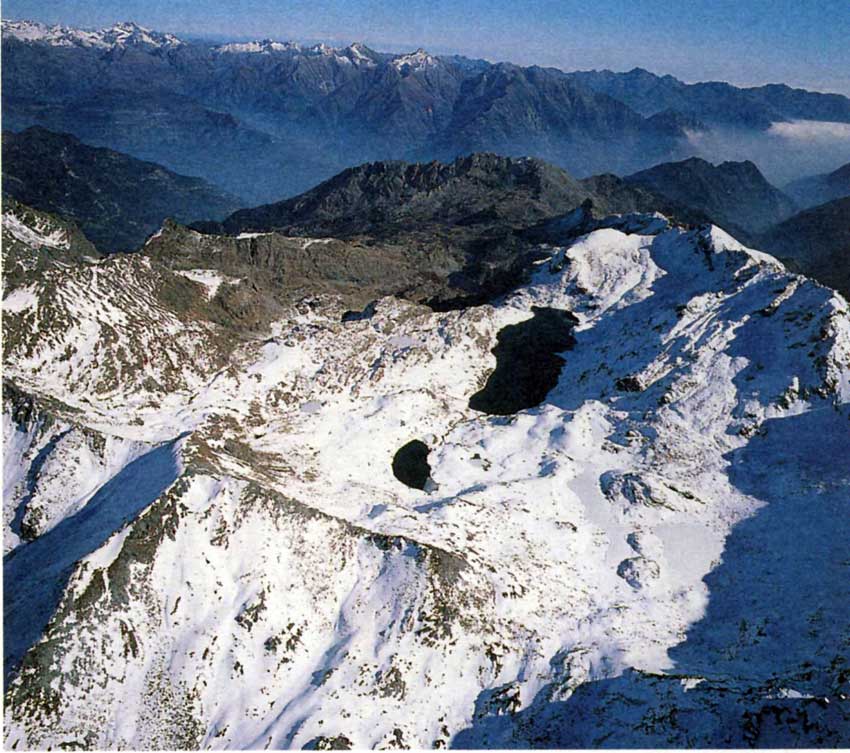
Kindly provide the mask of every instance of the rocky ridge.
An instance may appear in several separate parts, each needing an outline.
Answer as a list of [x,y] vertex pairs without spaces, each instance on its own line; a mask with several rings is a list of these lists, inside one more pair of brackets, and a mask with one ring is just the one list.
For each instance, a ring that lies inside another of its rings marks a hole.
[[[845,299],[709,226],[682,228],[655,214],[593,219],[582,213],[560,221],[565,243],[542,245],[527,283],[484,304],[441,313],[395,297],[383,297],[354,317],[335,290],[280,296],[265,331],[235,339],[214,310],[235,286],[213,258],[204,269],[200,234],[190,270],[158,257],[154,240],[139,256],[51,262],[46,273],[16,281],[4,290],[5,353],[7,462],[19,479],[4,497],[5,540],[13,544],[4,561],[7,678],[5,744],[29,747],[470,747],[847,745],[847,502],[848,406],[850,399],[850,317]],[[570,314],[572,335],[563,341],[557,382],[540,403],[508,415],[489,415],[469,403],[522,340],[541,343],[527,326],[541,308]],[[410,489],[393,475],[393,457],[413,439],[428,447],[429,483]],[[496,353],[507,327],[514,347]],[[325,260],[345,251],[330,244]]]
[[20,133],[4,132],[2,142],[4,193],[31,207],[60,215],[76,224],[101,251],[108,252],[135,250],[170,217],[186,222],[202,218],[212,219],[225,217],[240,205],[240,200],[199,179],[173,173],[156,164],[142,161],[108,149],[91,147],[70,135],[33,127]]
[[766,180],[753,162],[725,162],[715,166],[702,159],[694,157],[680,162],[661,164],[626,177],[625,182],[641,186],[674,202],[703,212],[728,231],[747,239],[753,238],[759,233],[791,216],[796,210],[795,203]]

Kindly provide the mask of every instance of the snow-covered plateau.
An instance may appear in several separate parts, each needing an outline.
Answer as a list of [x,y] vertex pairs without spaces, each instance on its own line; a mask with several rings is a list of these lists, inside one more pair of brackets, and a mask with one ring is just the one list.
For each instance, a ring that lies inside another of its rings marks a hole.
[[[711,227],[683,230],[656,216],[631,216],[547,252],[529,282],[495,303],[441,313],[393,297],[378,300],[371,316],[343,317],[344,308],[330,295],[295,301],[264,336],[233,342],[203,312],[234,280],[211,269],[181,275],[139,254],[63,263],[25,274],[4,295],[4,509],[5,745],[27,748],[745,747],[850,745],[850,320],[845,299]],[[416,439],[428,447],[423,490],[397,479],[398,451]],[[31,236],[16,225],[8,228],[22,244]]]

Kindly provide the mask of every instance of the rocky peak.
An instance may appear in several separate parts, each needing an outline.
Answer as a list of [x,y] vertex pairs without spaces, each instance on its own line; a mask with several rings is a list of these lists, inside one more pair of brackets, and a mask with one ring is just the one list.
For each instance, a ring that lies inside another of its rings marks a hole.
[[397,56],[391,59],[390,65],[400,72],[403,76],[430,68],[436,67],[440,63],[439,58],[432,56],[423,49],[420,48],[413,52]]
[[50,46],[96,48],[107,49],[137,46],[152,48],[171,48],[181,46],[184,42],[172,34],[157,32],[130,21],[117,23],[112,26],[96,30],[89,30],[55,25],[51,26],[35,22],[25,21],[12,21],[4,19],[2,23],[3,35],[16,38],[27,43],[42,43]]

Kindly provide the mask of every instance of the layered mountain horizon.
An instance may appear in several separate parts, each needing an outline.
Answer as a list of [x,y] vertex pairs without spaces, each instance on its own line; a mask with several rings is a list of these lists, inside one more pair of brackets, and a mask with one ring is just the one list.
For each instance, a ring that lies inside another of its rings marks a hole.
[[2,20],[2,351],[4,748],[12,750],[262,750],[843,748],[850,737],[850,98],[776,84],[689,83],[644,69],[565,71],[433,53],[267,39],[199,40],[123,22],[98,30]]
[[416,162],[451,159],[470,152],[491,151],[511,156],[538,156],[580,177],[612,172],[623,176],[662,162],[700,156],[714,162],[732,158],[745,146],[759,152],[756,163],[778,184],[837,167],[833,160],[850,161],[850,144],[800,148],[799,132],[807,123],[850,124],[850,101],[846,97],[772,85],[742,88],[723,83],[689,84],[642,70],[573,72],[429,54],[424,49],[402,54],[376,52],[360,42],[341,47],[272,41],[216,43],[182,39],[127,23],[96,31],[4,19],[4,127],[16,131],[34,125],[73,134],[85,142],[156,162],[178,173],[201,177],[254,204],[278,200],[304,191],[348,167],[365,162],[393,159]]
[[[660,164],[623,178],[608,174],[577,180],[564,170],[537,158],[513,158],[485,153],[472,154],[447,163],[374,162],[352,167],[301,195],[271,204],[237,209],[240,201],[197,179],[185,177],[107,149],[89,147],[72,136],[32,126],[19,134],[4,133],[4,194],[38,210],[52,212],[75,223],[102,253],[137,250],[168,220],[176,220],[208,234],[270,233],[349,236],[371,232],[375,227],[410,240],[429,228],[456,226],[450,232],[455,240],[491,227],[499,236],[509,227],[524,229],[566,214],[588,201],[600,213],[658,210],[687,223],[712,222],[752,244],[762,246],[802,271],[848,292],[844,276],[830,271],[841,266],[846,244],[843,240],[843,214],[826,208],[820,215],[827,223],[815,245],[821,250],[807,254],[788,245],[783,232],[800,216],[800,226],[815,232],[794,200],[770,184],[751,161],[712,164],[699,158]],[[830,181],[836,196],[850,195],[840,181],[847,168],[811,180]]]

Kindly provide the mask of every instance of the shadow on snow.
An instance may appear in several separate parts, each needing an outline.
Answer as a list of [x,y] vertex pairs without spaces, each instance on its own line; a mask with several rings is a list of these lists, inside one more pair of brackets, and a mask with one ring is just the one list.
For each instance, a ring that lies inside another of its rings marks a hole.
[[[727,454],[729,480],[739,491],[764,502],[754,515],[736,525],[727,538],[721,564],[704,578],[710,597],[705,615],[691,626],[684,641],[668,652],[675,667],[662,676],[629,669],[619,676],[581,684],[565,701],[560,694],[568,679],[552,658],[553,682],[541,689],[529,706],[515,714],[492,699],[510,695],[508,687],[485,689],[478,697],[472,725],[453,737],[452,748],[570,748],[847,746],[850,742],[850,476],[850,412],[823,399],[805,413],[766,421],[748,444]],[[668,329],[679,307],[698,294],[722,287],[722,277],[694,260],[693,277],[684,284],[670,275],[654,281],[651,298],[605,315],[589,333],[581,332],[548,401],[568,411],[613,389],[615,377],[640,372],[657,354],[653,347],[636,353],[624,333]],[[747,401],[774,402],[788,386],[794,373],[786,343],[794,340],[795,318],[820,308],[831,292],[812,286],[793,293],[772,316],[783,317],[782,330],[756,310],[771,303],[778,292],[767,279],[745,300],[731,298],[717,315],[745,322],[725,353],[747,358],[749,364],[734,380],[740,399],[733,415],[740,416]],[[581,351],[598,338],[615,345],[607,367],[582,372]],[[632,400],[642,411],[664,393],[675,372],[621,401],[627,410]],[[683,263],[661,237],[649,249],[661,268]],[[744,260],[733,253],[713,260],[737,268]],[[681,338],[665,345],[674,355],[688,344]],[[800,373],[803,383],[817,374]]]
[[103,545],[110,536],[135,517],[158,497],[177,479],[179,471],[175,448],[176,440],[152,450],[131,462],[100,488],[82,509],[30,543],[19,546],[4,558],[3,568],[4,586],[4,682],[7,686],[27,650],[39,639],[57,607],[76,563]]
[[[734,486],[766,503],[751,517],[736,525],[727,540],[722,563],[705,578],[711,596],[705,616],[691,627],[684,642],[669,651],[676,667],[664,676],[628,670],[620,676],[580,685],[566,701],[554,701],[556,683],[543,687],[529,707],[515,715],[490,715],[479,703],[480,718],[453,738],[453,748],[508,747],[743,747],[846,746],[850,741],[850,664],[847,657],[850,638],[850,423],[847,412],[824,405],[807,413],[765,422],[766,432],[726,456]],[[682,680],[706,678],[687,690]]]

